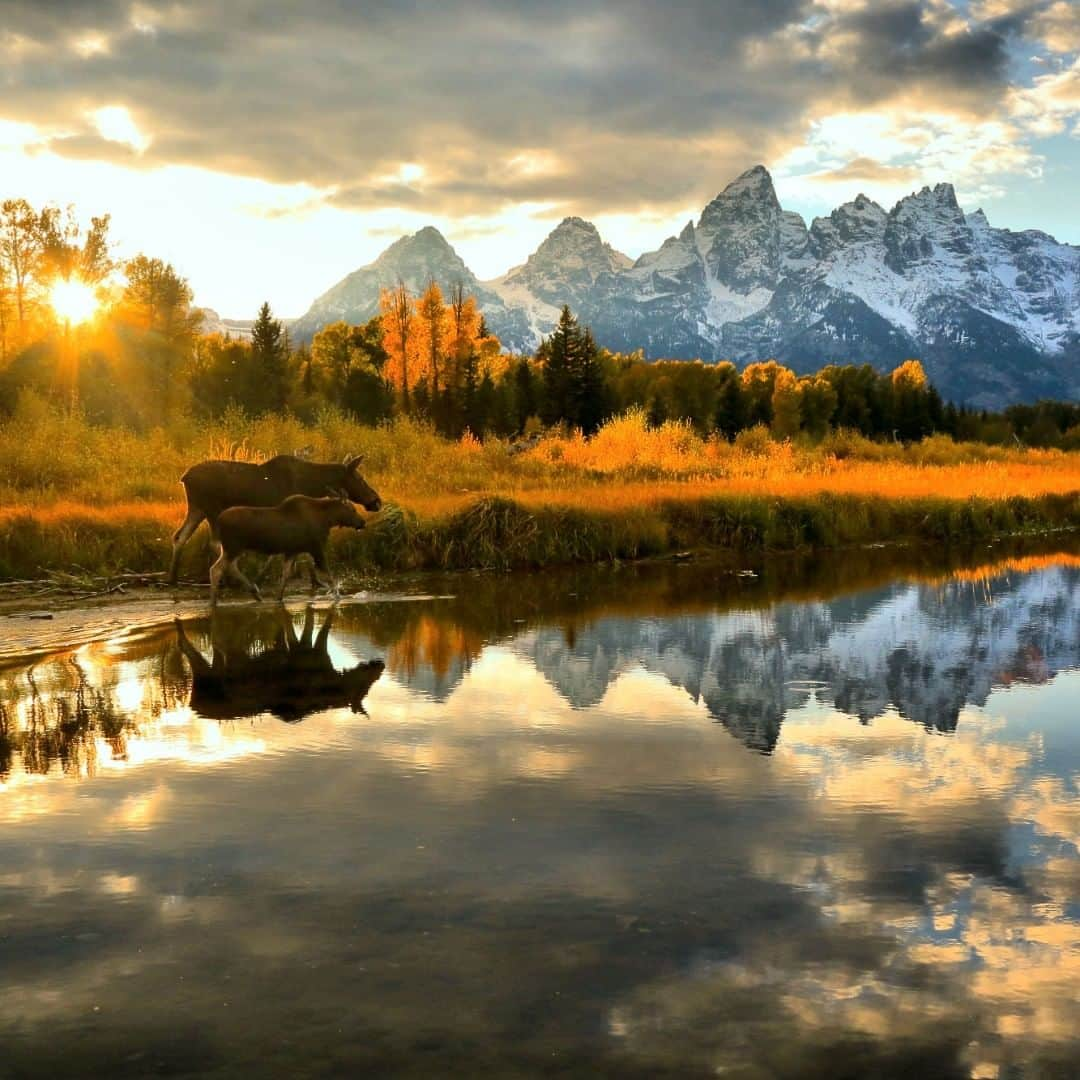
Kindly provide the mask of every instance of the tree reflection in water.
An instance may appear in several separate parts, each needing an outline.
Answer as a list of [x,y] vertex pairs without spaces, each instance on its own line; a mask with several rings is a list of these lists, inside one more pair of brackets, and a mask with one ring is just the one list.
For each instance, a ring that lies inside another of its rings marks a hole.
[[98,739],[104,740],[114,758],[121,760],[126,756],[126,736],[137,727],[134,717],[125,714],[116,701],[113,683],[93,686],[79,653],[75,653],[52,665],[44,680],[40,680],[34,666],[22,673],[23,688],[14,686],[10,676],[0,706],[0,780],[7,780],[17,758],[27,773],[44,776],[58,766],[67,775],[85,775],[95,772]]

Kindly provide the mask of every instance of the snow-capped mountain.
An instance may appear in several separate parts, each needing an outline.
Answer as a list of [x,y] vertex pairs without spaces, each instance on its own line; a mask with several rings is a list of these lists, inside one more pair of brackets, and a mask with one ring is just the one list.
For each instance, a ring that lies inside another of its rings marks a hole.
[[995,686],[1045,682],[1080,665],[1080,574],[1070,568],[1056,568],[1039,573],[994,579],[991,604],[962,582],[937,585],[900,584],[828,602],[780,603],[766,610],[649,619],[603,618],[579,629],[570,643],[561,627],[543,627],[516,637],[512,649],[535,665],[574,707],[596,706],[622,672],[638,667],[661,676],[704,705],[710,716],[752,749],[769,753],[778,740],[785,713],[806,703],[812,696],[867,723],[892,706],[904,717],[934,730],[954,730],[964,707],[984,705]]
[[403,282],[415,296],[421,294],[431,280],[435,280],[447,296],[452,286],[460,282],[477,300],[494,332],[507,344],[532,340],[533,334],[522,311],[507,309],[499,295],[481,283],[437,229],[428,225],[414,234],[398,239],[372,263],[353,272],[315,300],[310,309],[291,327],[294,340],[309,340],[323,326],[342,320],[355,324],[365,322],[379,313],[379,301],[382,290]]
[[564,219],[525,263],[493,281],[480,283],[438,231],[430,227],[396,242],[372,264],[353,273],[318,299],[293,330],[303,338],[334,319],[364,320],[377,312],[379,289],[402,279],[416,292],[433,276],[444,288],[459,280],[477,296],[488,322],[508,349],[531,350],[554,325],[561,305],[568,302],[604,346],[623,352],[643,348],[649,357],[731,359],[741,364],[771,356],[804,373],[829,362],[868,362],[887,369],[911,356],[919,357],[946,398],[989,407],[1046,396],[1071,398],[1080,390],[1080,249],[1033,230],[1016,233],[991,227],[983,211],[964,214],[949,183],[905,196],[889,212],[863,195],[811,223],[781,207],[767,169],[756,165],[727,186],[680,234],[633,262],[604,243],[594,225],[577,218]]
[[[779,602],[762,609],[653,616],[609,615],[583,618],[569,634],[563,617],[487,640],[535,668],[572,707],[586,709],[600,705],[611,687],[626,673],[642,669],[683,690],[710,717],[755,752],[770,753],[777,744],[787,712],[815,700],[867,723],[891,709],[930,730],[954,731],[965,708],[984,706],[995,688],[1049,682],[1060,673],[1080,669],[1080,569],[1053,567],[1028,573],[1002,572],[977,589],[964,579],[932,584],[901,582],[824,601]],[[429,664],[397,664],[390,653],[388,677],[440,702],[451,699],[472,669],[470,658],[458,655],[445,670],[435,672]],[[377,655],[380,649],[361,626],[353,631],[340,626],[335,632],[353,657]]]

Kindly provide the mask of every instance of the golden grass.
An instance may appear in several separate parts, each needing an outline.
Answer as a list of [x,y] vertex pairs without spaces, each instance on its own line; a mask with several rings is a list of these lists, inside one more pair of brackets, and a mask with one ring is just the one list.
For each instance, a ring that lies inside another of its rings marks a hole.
[[183,516],[183,493],[177,479],[189,464],[213,455],[256,460],[277,452],[305,451],[316,460],[338,460],[347,452],[365,453],[364,472],[391,509],[376,517],[365,537],[337,538],[336,547],[348,558],[385,568],[541,565],[564,561],[631,557],[702,544],[758,549],[822,546],[906,537],[941,541],[1080,524],[1080,453],[994,448],[937,437],[911,447],[873,443],[849,433],[835,433],[818,445],[773,441],[761,427],[744,432],[733,442],[698,436],[687,424],[669,423],[651,430],[640,411],[613,420],[592,437],[552,434],[524,453],[499,440],[449,442],[410,420],[371,430],[329,413],[311,428],[290,417],[247,418],[235,415],[210,428],[188,422],[142,435],[98,428],[59,415],[30,397],[0,428],[0,576],[19,577],[70,564],[148,569],[164,565],[170,535]]

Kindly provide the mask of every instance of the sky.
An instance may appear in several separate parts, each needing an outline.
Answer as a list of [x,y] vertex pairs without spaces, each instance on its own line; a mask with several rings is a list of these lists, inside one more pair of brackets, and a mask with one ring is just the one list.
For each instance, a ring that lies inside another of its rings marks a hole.
[[406,233],[434,223],[482,280],[522,262],[564,215],[588,217],[612,245],[635,257],[676,232],[736,175],[759,162],[771,169],[781,203],[810,219],[863,192],[886,206],[925,184],[951,181],[965,210],[982,207],[997,226],[1043,229],[1064,241],[1080,244],[1080,3],[1075,0],[585,0],[479,0],[473,3],[293,0],[0,0],[0,196],[73,205],[81,219],[109,212],[118,257],[144,252],[167,259],[190,281],[199,303],[230,317],[251,317],[264,299],[282,316],[300,316],[315,297]]

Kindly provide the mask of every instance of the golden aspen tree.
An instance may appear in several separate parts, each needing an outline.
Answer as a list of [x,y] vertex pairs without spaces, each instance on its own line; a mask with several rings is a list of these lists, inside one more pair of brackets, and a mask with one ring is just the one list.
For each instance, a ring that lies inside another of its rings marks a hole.
[[417,339],[416,328],[416,303],[405,283],[399,279],[395,287],[382,290],[380,298],[383,332],[383,345],[387,353],[386,375],[391,384],[400,385],[405,411],[409,410],[410,378],[410,367],[415,368]]
[[[418,355],[422,357],[425,373],[430,373],[432,384],[432,393],[437,394],[440,387],[440,370],[449,334],[449,315],[438,283],[432,278],[416,305],[418,340]],[[414,372],[414,378],[420,377],[420,372]]]

